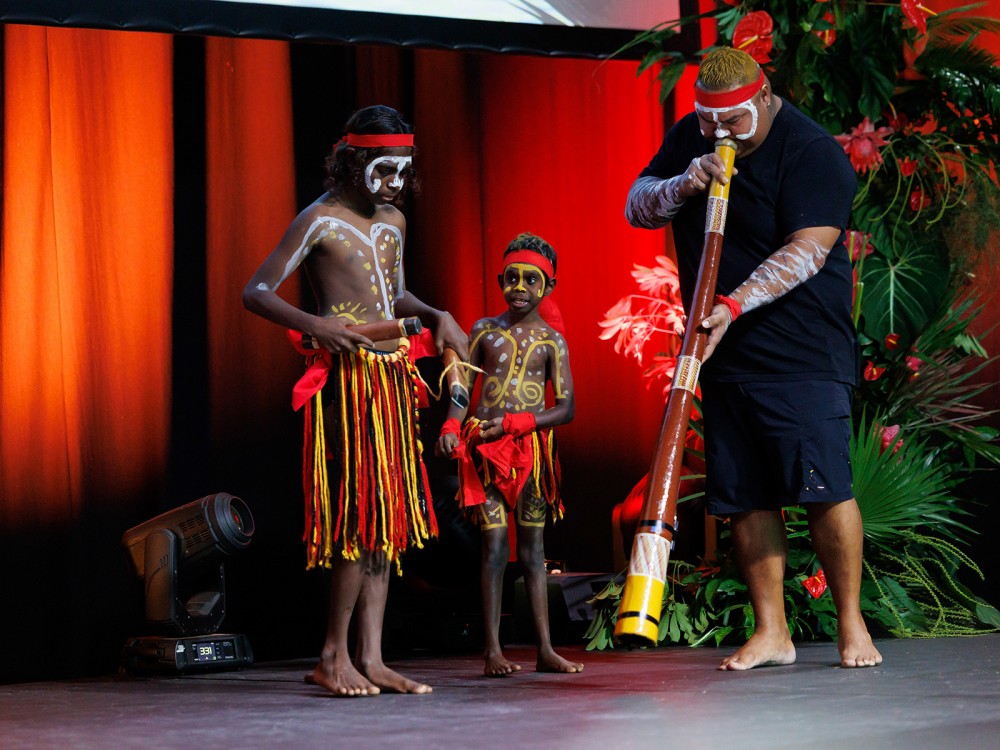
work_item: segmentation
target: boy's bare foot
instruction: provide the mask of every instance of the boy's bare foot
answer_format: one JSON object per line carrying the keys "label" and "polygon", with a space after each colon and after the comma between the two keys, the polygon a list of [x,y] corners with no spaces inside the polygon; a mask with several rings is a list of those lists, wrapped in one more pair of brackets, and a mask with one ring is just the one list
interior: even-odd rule
{"label": "boy's bare foot", "polygon": [[492,677],[500,677],[507,676],[513,673],[521,670],[521,666],[508,660],[500,653],[495,654],[486,654],[485,658],[484,675]]}
{"label": "boy's bare foot", "polygon": [[841,668],[857,668],[877,666],[882,663],[882,656],[874,645],[868,632],[862,621],[861,625],[850,625],[843,622],[839,623],[838,642],[838,648],[841,659]]}
{"label": "boy's bare foot", "polygon": [[306,677],[306,682],[317,685],[324,688],[334,695],[340,697],[370,696],[379,694],[380,689],[358,672],[350,661],[336,658],[328,660],[322,659],[313,672]]}
{"label": "boy's bare foot", "polygon": [[552,651],[544,653],[539,653],[536,663],[536,670],[540,672],[571,673],[578,673],[583,671],[584,667],[582,663],[571,662]]}
{"label": "boy's bare foot", "polygon": [[384,663],[379,662],[360,666],[363,672],[367,678],[379,688],[391,692],[411,694],[427,694],[432,692],[431,686],[409,679],[388,668]]}
{"label": "boy's bare foot", "polygon": [[723,660],[718,669],[725,671],[745,671],[759,666],[782,665],[789,665],[794,663],[796,659],[795,649],[786,631],[783,636],[779,634],[773,638],[765,634],[756,633],[739,649],[733,654]]}

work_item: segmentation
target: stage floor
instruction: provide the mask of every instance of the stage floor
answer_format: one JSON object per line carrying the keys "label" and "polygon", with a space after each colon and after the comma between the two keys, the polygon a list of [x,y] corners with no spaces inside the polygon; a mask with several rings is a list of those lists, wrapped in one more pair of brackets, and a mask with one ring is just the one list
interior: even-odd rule
{"label": "stage floor", "polygon": [[1000,634],[965,638],[878,641],[885,662],[878,668],[841,670],[834,644],[800,644],[797,664],[730,674],[714,670],[728,649],[674,647],[661,649],[588,653],[578,646],[558,650],[587,665],[579,676],[534,673],[534,650],[527,646],[507,649],[525,670],[515,676],[501,679],[481,677],[482,661],[476,655],[421,656],[390,662],[402,673],[433,685],[432,695],[398,695],[337,699],[303,683],[309,661],[258,664],[240,671],[181,677],[107,678],[0,686],[0,746],[7,748],[285,748],[562,748],[578,750],[624,748],[842,749],[1000,748]]}

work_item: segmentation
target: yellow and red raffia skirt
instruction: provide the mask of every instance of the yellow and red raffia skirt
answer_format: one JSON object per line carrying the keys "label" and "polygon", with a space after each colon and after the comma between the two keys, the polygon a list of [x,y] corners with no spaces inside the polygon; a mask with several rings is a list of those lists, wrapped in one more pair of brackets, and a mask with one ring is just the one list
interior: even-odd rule
{"label": "yellow and red raffia skirt", "polygon": [[306,405],[303,481],[306,501],[304,538],[307,548],[307,570],[317,566],[330,567],[335,556],[357,561],[363,553],[382,553],[400,569],[401,556],[411,545],[422,549],[424,541],[438,534],[420,440],[417,407],[418,372],[407,356],[406,344],[393,354],[362,350],[355,354],[328,354],[329,372],[325,386]]}

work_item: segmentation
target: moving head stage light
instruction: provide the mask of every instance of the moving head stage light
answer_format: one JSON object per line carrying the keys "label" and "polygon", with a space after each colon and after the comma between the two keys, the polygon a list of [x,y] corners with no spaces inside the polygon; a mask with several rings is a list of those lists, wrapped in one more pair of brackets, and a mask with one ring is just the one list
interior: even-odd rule
{"label": "moving head stage light", "polygon": [[217,633],[225,615],[225,583],[223,558],[247,547],[254,531],[254,523],[248,507],[242,500],[226,493],[216,493],[169,511],[126,531],[121,539],[131,567],[144,586],[146,623],[155,635],[128,639],[123,652],[123,666],[127,671],[144,670],[181,672],[236,668],[252,663],[252,651],[245,635]]}

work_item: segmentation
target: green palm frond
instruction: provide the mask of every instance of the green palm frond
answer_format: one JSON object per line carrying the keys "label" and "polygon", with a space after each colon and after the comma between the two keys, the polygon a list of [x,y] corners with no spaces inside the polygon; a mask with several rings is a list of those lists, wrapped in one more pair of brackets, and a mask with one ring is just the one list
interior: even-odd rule
{"label": "green palm frond", "polygon": [[881,431],[877,420],[870,428],[862,417],[851,447],[851,455],[855,496],[861,513],[865,538],[874,544],[889,549],[908,531],[919,527],[945,529],[953,535],[976,533],[972,528],[958,520],[959,516],[968,515],[968,511],[958,505],[953,491],[957,482],[949,465],[934,461],[924,441],[900,432],[901,446],[890,445],[883,451]]}

